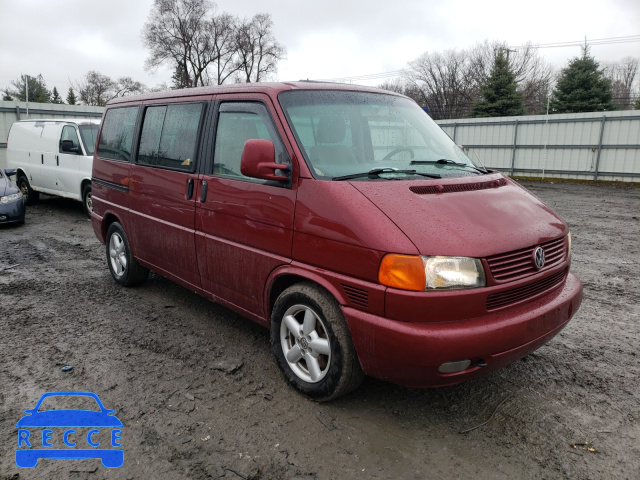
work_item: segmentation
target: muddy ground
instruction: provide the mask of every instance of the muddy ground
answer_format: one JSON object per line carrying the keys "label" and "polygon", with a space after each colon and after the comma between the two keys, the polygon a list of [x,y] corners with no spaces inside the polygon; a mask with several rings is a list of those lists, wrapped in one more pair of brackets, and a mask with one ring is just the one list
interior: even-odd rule
{"label": "muddy ground", "polygon": [[[154,274],[142,287],[127,289],[115,285],[108,271],[104,253],[78,203],[46,197],[37,206],[29,207],[25,226],[0,228],[0,478],[110,478],[335,479],[514,478],[640,479],[639,303],[640,299],[640,188],[577,184],[524,183],[568,220],[573,232],[573,269],[584,282],[585,301],[568,327],[539,351],[490,376],[453,387],[415,391],[368,378],[355,393],[328,404],[318,404],[297,394],[286,385],[270,354],[268,331]],[[19,469],[14,462],[17,434],[16,423],[25,408],[32,408],[42,393],[57,390],[83,390],[97,393],[107,408],[113,408],[124,425],[121,436],[126,459],[123,468],[108,470],[97,460],[41,460],[35,469]]]}

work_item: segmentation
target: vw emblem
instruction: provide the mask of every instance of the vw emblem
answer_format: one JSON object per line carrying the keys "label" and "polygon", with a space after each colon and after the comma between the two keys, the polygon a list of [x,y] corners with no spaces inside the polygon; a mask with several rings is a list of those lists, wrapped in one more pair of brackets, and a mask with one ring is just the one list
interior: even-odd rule
{"label": "vw emblem", "polygon": [[542,247],[538,247],[534,250],[533,255],[533,261],[535,266],[538,270],[542,268],[544,266],[545,262],[545,253]]}

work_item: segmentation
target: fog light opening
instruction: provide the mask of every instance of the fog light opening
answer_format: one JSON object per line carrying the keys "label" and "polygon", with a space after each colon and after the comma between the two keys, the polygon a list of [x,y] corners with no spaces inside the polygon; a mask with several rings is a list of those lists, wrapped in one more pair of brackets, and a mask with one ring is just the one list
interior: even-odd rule
{"label": "fog light opening", "polygon": [[471,360],[467,359],[463,360],[443,363],[437,370],[441,373],[455,373],[463,371],[467,369],[471,364]]}

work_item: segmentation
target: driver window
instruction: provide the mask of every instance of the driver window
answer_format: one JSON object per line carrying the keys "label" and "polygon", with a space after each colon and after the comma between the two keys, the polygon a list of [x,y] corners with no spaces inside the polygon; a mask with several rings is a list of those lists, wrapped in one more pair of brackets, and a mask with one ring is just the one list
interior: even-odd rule
{"label": "driver window", "polygon": [[213,174],[241,179],[247,181],[264,183],[264,181],[244,176],[240,171],[242,153],[247,140],[254,139],[263,139],[270,140],[274,143],[277,159],[282,163],[289,163],[279,140],[269,117],[263,106],[256,104],[242,104],[224,103],[220,110],[218,119],[214,153]]}
{"label": "driver window", "polygon": [[[60,140],[59,153],[64,153],[68,154],[73,153],[80,154],[79,139],[75,127],[66,124],[63,128]],[[63,143],[66,139],[66,141],[71,141],[71,149],[63,150]]]}

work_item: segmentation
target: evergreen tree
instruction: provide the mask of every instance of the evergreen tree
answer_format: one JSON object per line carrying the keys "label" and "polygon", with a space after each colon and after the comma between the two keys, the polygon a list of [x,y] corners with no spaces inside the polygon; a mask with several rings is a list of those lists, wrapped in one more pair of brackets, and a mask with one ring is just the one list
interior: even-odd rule
{"label": "evergreen tree", "polygon": [[[49,103],[51,98],[51,92],[46,87],[46,85],[42,75],[35,76],[21,75],[20,78],[11,82],[13,86],[13,90],[5,90],[5,94],[12,97],[16,100],[43,103]],[[27,82],[28,84],[28,100],[27,97]]]}
{"label": "evergreen tree", "polygon": [[517,86],[515,74],[510,69],[508,60],[504,54],[504,50],[501,50],[496,57],[490,74],[485,83],[481,85],[480,90],[481,99],[474,102],[471,117],[494,117],[524,115],[524,107],[521,93],[517,91]]}
{"label": "evergreen tree", "polygon": [[2,100],[5,101],[12,101],[13,99],[7,88],[3,91],[3,95]]}
{"label": "evergreen tree", "polygon": [[53,91],[52,89],[51,103],[54,104],[62,104],[64,103],[58,92],[56,87],[54,86]]}
{"label": "evergreen tree", "polygon": [[635,108],[636,110],[640,110],[640,98],[639,96],[635,103]]}
{"label": "evergreen tree", "polygon": [[70,87],[68,91],[68,93],[66,99],[67,104],[72,105],[76,105],[77,101],[73,88]]}
{"label": "evergreen tree", "polygon": [[582,49],[582,56],[573,58],[565,69],[563,69],[553,92],[550,107],[551,113],[572,113],[585,112],[608,111],[616,109],[611,101],[613,96],[611,80],[605,77],[604,71],[599,69],[599,63],[589,55],[589,50],[587,44]]}

